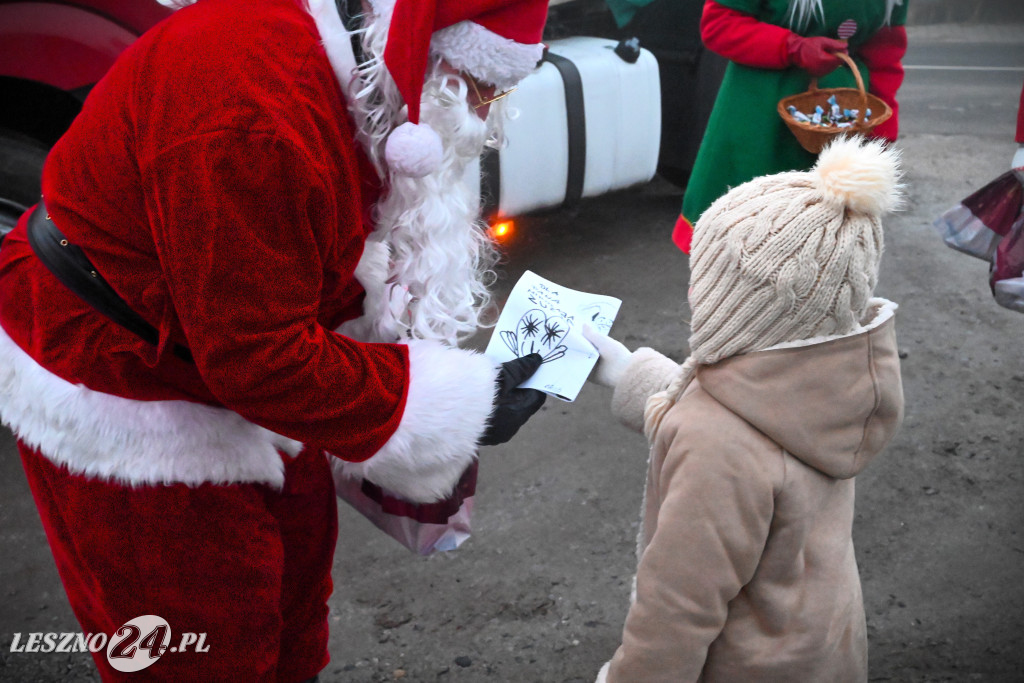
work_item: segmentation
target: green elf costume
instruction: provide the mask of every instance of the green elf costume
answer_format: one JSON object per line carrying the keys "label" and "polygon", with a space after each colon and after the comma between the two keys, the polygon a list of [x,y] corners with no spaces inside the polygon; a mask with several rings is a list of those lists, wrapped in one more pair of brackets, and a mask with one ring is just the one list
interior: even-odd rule
{"label": "green elf costume", "polygon": [[759,176],[811,168],[816,157],[802,148],[777,114],[776,105],[781,98],[807,90],[812,77],[817,77],[820,88],[856,87],[855,77],[834,53],[847,51],[858,66],[867,89],[894,109],[892,117],[873,131],[872,136],[895,141],[898,130],[898,107],[895,95],[903,80],[902,62],[907,43],[905,28],[907,0],[706,0],[701,21],[701,36],[707,48],[730,60],[686,189],[682,209],[673,234],[673,241],[688,254],[693,225],[711,203],[732,188]]}

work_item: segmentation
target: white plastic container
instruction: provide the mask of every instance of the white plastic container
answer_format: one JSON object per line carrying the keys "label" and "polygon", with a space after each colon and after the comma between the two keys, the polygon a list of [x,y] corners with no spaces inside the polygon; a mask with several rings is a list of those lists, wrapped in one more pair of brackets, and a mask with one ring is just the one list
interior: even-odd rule
{"label": "white plastic container", "polygon": [[[498,154],[499,183],[490,178],[490,186],[497,190],[497,216],[512,216],[539,209],[559,206],[576,198],[568,183],[575,182],[575,193],[590,197],[649,181],[656,172],[660,144],[661,116],[659,76],[656,59],[649,51],[641,49],[638,59],[630,64],[614,52],[617,41],[602,38],[576,37],[550,41],[549,52],[569,60],[578,72],[581,85],[585,130],[569,129],[565,82],[559,69],[548,60],[521,82],[518,89],[509,95],[507,107],[514,117],[505,123],[506,148]],[[570,143],[582,151],[581,142],[585,143],[585,152],[573,162],[582,170],[582,190],[580,194],[579,177],[570,178]],[[495,197],[485,198],[485,206],[489,198],[493,208]]]}

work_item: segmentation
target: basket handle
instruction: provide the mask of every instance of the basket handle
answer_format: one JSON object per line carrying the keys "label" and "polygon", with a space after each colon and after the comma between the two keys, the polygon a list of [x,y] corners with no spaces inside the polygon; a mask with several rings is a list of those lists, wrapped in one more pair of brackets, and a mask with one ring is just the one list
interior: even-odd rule
{"label": "basket handle", "polygon": [[[867,125],[866,118],[866,113],[868,104],[867,93],[860,72],[852,58],[845,52],[835,52],[835,56],[841,59],[853,73],[859,90],[861,94],[861,105],[856,126],[858,129],[863,128]],[[817,83],[817,77],[811,79],[808,89],[814,91],[818,90]]]}

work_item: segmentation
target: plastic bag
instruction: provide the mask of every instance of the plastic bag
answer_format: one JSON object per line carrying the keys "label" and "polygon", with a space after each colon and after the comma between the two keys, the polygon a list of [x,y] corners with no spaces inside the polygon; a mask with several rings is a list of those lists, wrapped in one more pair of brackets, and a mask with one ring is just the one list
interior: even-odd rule
{"label": "plastic bag", "polygon": [[434,552],[456,550],[471,534],[471,516],[479,463],[475,460],[464,473],[450,496],[438,502],[426,504],[411,503],[364,479],[348,477],[343,474],[340,467],[334,468],[336,494],[376,526],[410,550],[421,555],[428,555]]}
{"label": "plastic bag", "polygon": [[990,262],[990,287],[997,304],[1024,314],[1024,169],[1015,169],[1000,176],[965,199],[961,203],[947,211],[933,223],[947,245],[957,250]]}
{"label": "plastic bag", "polygon": [[1024,211],[1022,211],[1011,226],[1006,236],[1001,239],[996,248],[991,262],[990,283],[995,301],[1002,306],[1020,312],[1024,312]]}
{"label": "plastic bag", "polygon": [[957,250],[990,262],[998,244],[1010,231],[1015,222],[1019,220],[1024,192],[1018,171],[1011,171],[1000,176],[969,196],[935,220],[933,224],[947,245]]}

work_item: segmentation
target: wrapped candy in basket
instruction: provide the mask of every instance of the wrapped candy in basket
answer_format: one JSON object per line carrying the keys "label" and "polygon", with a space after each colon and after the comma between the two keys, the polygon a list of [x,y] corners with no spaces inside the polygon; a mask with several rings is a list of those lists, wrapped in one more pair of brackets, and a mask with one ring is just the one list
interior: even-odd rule
{"label": "wrapped candy in basket", "polygon": [[[783,98],[777,104],[778,113],[802,147],[813,154],[817,154],[836,136],[855,134],[866,135],[892,116],[892,109],[880,98],[866,91],[860,72],[852,59],[844,53],[836,53],[838,57],[851,69],[857,83],[858,88],[817,88],[817,79],[812,79],[808,91]],[[847,126],[833,123],[833,119],[849,119]],[[817,108],[823,116],[819,120],[814,119]]]}

